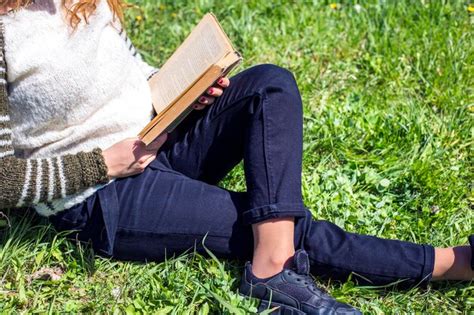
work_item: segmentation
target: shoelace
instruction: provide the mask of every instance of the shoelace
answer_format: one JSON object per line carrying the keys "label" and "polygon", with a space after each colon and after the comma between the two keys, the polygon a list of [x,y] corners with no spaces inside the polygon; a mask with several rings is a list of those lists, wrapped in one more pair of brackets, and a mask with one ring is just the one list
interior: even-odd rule
{"label": "shoelace", "polygon": [[293,271],[289,271],[288,274],[289,275],[295,274],[296,276],[295,278],[298,282],[303,281],[304,286],[305,285],[308,285],[311,289],[319,291],[326,296],[330,297],[329,296],[326,290],[322,288],[316,287],[312,278],[308,275],[302,275],[297,273]]}

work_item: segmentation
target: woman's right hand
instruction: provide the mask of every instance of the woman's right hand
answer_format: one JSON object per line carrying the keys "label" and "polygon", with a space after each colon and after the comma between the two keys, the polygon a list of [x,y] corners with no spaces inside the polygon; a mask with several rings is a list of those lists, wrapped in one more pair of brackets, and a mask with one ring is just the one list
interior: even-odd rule
{"label": "woman's right hand", "polygon": [[137,138],[129,138],[118,142],[102,152],[106,164],[108,168],[108,175],[110,179],[115,178],[126,177],[137,174],[142,173],[145,169],[156,157],[157,152],[159,149],[165,142],[167,138],[167,133],[164,133],[147,146]]}

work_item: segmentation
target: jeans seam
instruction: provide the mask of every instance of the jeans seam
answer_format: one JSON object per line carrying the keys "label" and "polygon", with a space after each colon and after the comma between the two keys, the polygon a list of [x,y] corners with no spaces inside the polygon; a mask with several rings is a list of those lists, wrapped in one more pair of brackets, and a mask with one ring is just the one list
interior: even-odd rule
{"label": "jeans seam", "polygon": [[221,235],[204,233],[204,234],[189,233],[183,232],[174,232],[176,231],[170,232],[160,232],[144,230],[131,228],[126,228],[118,225],[116,234],[120,231],[133,232],[137,232],[146,234],[159,235],[173,235],[196,236],[202,237],[206,236],[222,238],[229,238],[232,236],[230,235]]}
{"label": "jeans seam", "polygon": [[[263,146],[267,183],[268,203],[272,204],[275,200],[272,187],[273,187],[273,179],[271,169],[271,156],[268,152],[268,131],[270,127],[266,118],[265,110],[267,106],[264,104],[262,104],[263,130],[263,137],[264,141]],[[248,98],[253,98],[258,97],[262,103],[267,102],[267,97],[259,91],[255,91],[249,95],[239,98],[229,104],[227,104],[223,110],[219,112],[210,119],[211,123],[220,116],[228,110],[232,108],[234,104],[238,103]]]}
{"label": "jeans seam", "polygon": [[[279,210],[275,210],[273,211],[269,211],[263,216],[266,216],[276,214],[280,214],[299,213],[304,211],[296,210],[285,210],[283,211]],[[250,209],[249,211],[251,211]]]}
{"label": "jeans seam", "polygon": [[[434,265],[434,249],[432,246],[428,245],[422,245],[424,249],[425,258],[424,261],[424,265],[421,274],[421,282],[430,281],[432,277],[433,273]],[[430,259],[430,261],[427,260]]]}
{"label": "jeans seam", "polygon": [[271,169],[271,155],[269,154],[268,143],[269,142],[268,135],[270,127],[268,124],[268,120],[266,117],[266,110],[267,106],[264,105],[268,97],[261,95],[262,108],[263,126],[264,126],[263,130],[263,134],[264,144],[263,142],[264,150],[264,155],[265,167],[266,171],[267,183],[268,203],[272,205],[274,199],[272,191],[273,183],[273,179]]}
{"label": "jeans seam", "polygon": [[347,267],[346,265],[342,264],[338,264],[326,262],[314,259],[315,258],[310,258],[310,261],[323,264],[328,265],[356,274],[360,272],[363,273],[373,275],[388,277],[391,277],[396,276],[394,277],[405,279],[403,278],[410,279],[416,279],[412,276],[408,276],[408,275],[401,276],[396,273],[392,273],[392,275],[387,275],[387,272],[382,271],[379,269],[372,269],[372,271],[368,271],[364,268],[359,266],[358,270],[354,270],[354,268]]}
{"label": "jeans seam", "polygon": [[[256,221],[261,221],[265,220],[269,217],[276,217],[274,216],[281,217],[287,216],[296,217],[302,217],[306,216],[306,209],[303,204],[297,203],[299,204],[294,204],[287,203],[289,204],[279,204],[281,207],[278,207],[274,210],[271,209],[266,211],[266,213],[262,214],[256,214],[255,212],[265,208],[270,208],[272,205],[267,205],[251,209],[244,211],[242,215],[243,219],[246,224],[252,224]],[[297,210],[293,209],[288,208],[297,208]],[[283,207],[285,208],[283,210],[280,208]]]}
{"label": "jeans seam", "polygon": [[[262,95],[258,92],[253,92],[252,94],[241,97],[227,104],[226,105],[223,109],[214,115],[209,119],[209,122],[212,123],[217,119],[223,114],[234,107],[234,104],[241,102],[248,98],[251,98]],[[202,154],[202,143],[200,143],[199,146],[199,151],[198,149],[199,154]],[[178,155],[186,149],[182,148],[176,155]],[[205,117],[201,117],[200,119],[200,123],[202,123],[202,119]],[[197,178],[202,175],[201,174],[197,174],[196,178]],[[169,159],[169,157],[165,154],[165,158]],[[211,110],[217,107],[213,107],[209,110]]]}
{"label": "jeans seam", "polygon": [[[299,203],[272,203],[265,205],[264,205],[257,207],[252,208],[244,211],[244,213],[247,212],[255,211],[263,208],[267,208],[272,206],[279,207],[300,207],[302,212],[303,211],[306,212],[306,208],[302,202],[297,202]],[[299,210],[289,210],[292,211],[301,211]]]}

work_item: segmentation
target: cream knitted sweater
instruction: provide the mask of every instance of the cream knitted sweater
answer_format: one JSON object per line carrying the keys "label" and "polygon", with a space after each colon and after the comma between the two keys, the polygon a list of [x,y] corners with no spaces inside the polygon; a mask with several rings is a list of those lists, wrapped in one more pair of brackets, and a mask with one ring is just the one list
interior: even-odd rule
{"label": "cream knitted sweater", "polygon": [[[13,149],[16,157],[26,159],[43,159],[97,149],[104,149],[123,139],[137,135],[150,119],[152,112],[151,97],[147,79],[155,70],[143,62],[118,22],[113,17],[106,0],[99,0],[95,13],[88,19],[89,24],[81,23],[73,33],[67,26],[61,6],[61,0],[36,0],[33,5],[1,17],[5,30],[5,54],[7,69],[9,111]],[[36,208],[40,214],[49,215],[70,207],[82,201],[102,186],[93,186],[73,195],[37,204]],[[31,166],[25,177],[25,185],[37,184],[32,182]],[[44,172],[47,168],[47,162],[36,167],[36,172]]]}

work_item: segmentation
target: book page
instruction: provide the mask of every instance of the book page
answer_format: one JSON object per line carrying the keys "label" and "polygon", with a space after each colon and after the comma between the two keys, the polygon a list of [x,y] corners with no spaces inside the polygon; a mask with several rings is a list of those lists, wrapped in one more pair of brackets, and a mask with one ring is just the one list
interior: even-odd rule
{"label": "book page", "polygon": [[159,113],[175,100],[207,70],[212,65],[217,62],[227,54],[233,50],[231,45],[226,37],[222,32],[217,22],[212,14],[206,14],[205,16],[192,32],[159,71],[150,81],[152,88],[153,104],[157,113]]}

